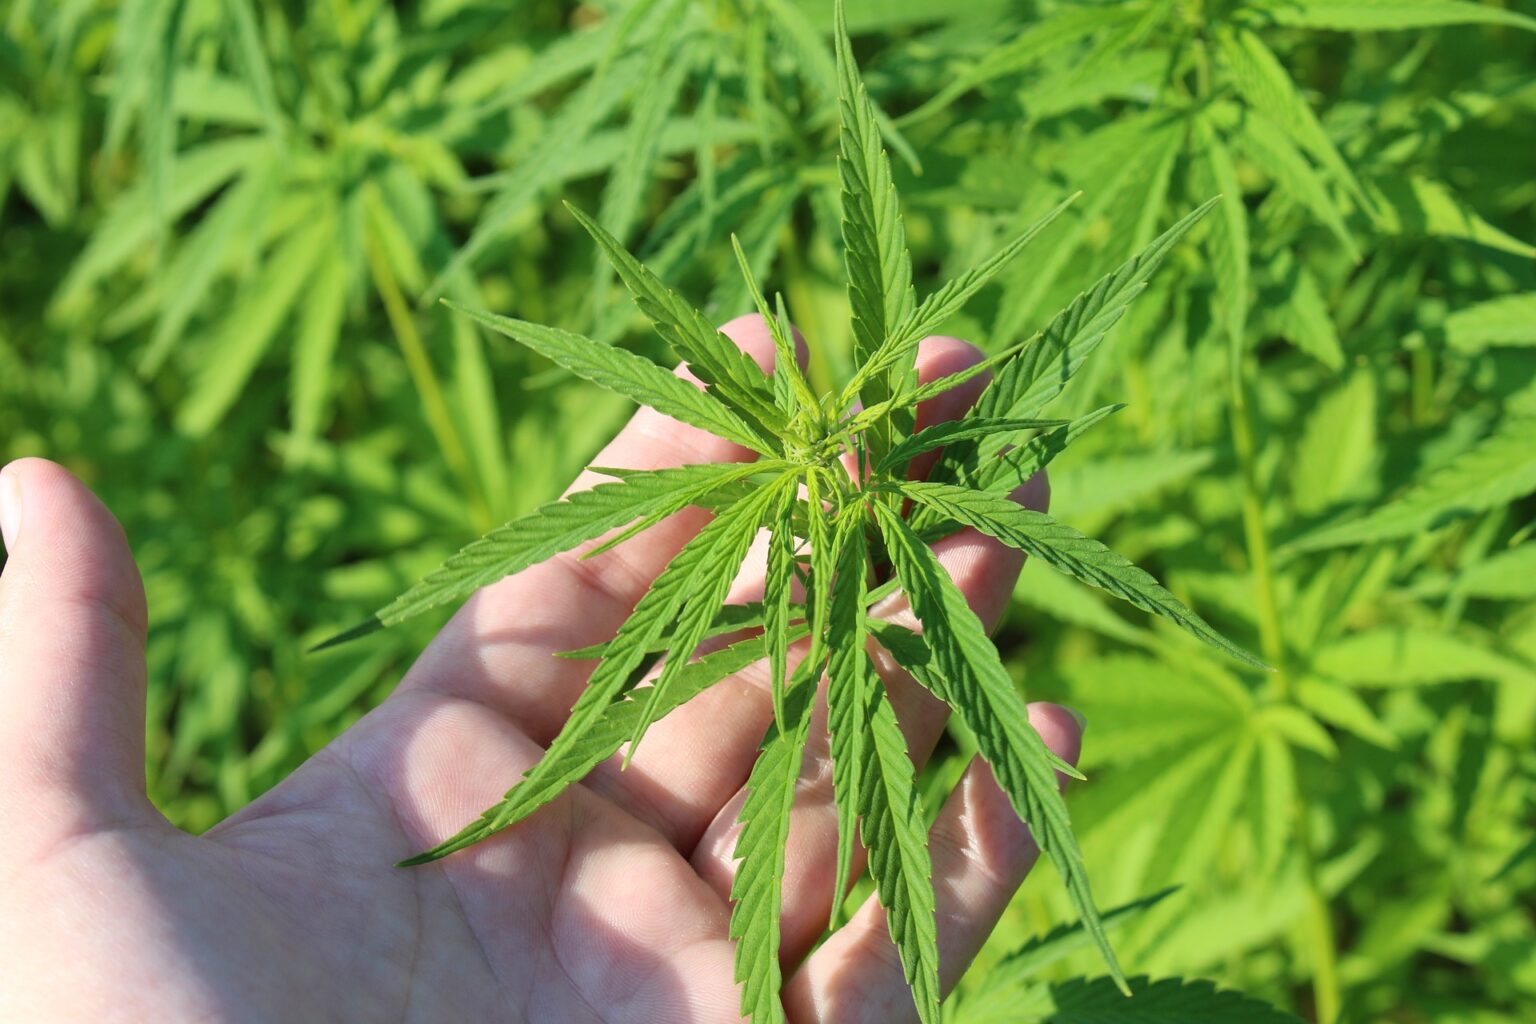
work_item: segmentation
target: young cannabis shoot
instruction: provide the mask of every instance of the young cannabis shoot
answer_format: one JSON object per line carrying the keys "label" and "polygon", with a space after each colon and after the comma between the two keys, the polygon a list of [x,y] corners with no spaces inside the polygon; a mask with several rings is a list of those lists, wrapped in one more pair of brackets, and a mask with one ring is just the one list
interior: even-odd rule
{"label": "young cannabis shoot", "polygon": [[[1025,703],[977,616],[930,549],[929,542],[967,526],[1176,624],[1239,660],[1259,666],[1137,566],[1093,539],[1008,499],[1010,492],[1116,406],[1068,422],[1040,416],[1124,312],[1166,253],[1211,205],[1190,214],[1073,302],[1025,345],[959,373],[920,386],[913,361],[920,341],[961,307],[1068,205],[1063,203],[980,265],[916,304],[898,200],[874,109],[859,78],[839,4],[835,43],[840,92],[840,184],[857,371],[837,393],[817,396],[800,370],[782,298],[770,308],[738,246],[738,260],[777,349],[771,377],[585,214],[573,209],[655,329],[705,386],[702,390],[637,354],[556,328],[454,307],[585,379],[757,452],[756,461],[643,471],[603,470],[615,480],[547,504],[472,543],[340,641],[390,626],[613,531],[601,552],[691,505],[710,509],[714,518],[669,562],[611,641],[569,655],[599,660],[586,687],[543,759],[475,823],[405,865],[425,864],[479,842],[533,814],[626,745],[632,754],[650,725],[718,681],[762,658],[770,664],[774,717],[747,785],[731,919],[744,1012],[759,1022],[781,1019],[779,949],[784,844],[818,683],[824,676],[839,832],[836,895],[847,891],[857,829],[921,1020],[938,1021],[940,994],[935,908],[924,813],[911,758],[868,651],[876,643],[965,723],[1016,810],[1055,865],[1117,984],[1126,987],[1097,911],[1054,773],[1077,773],[1049,750],[1029,723]],[[916,405],[986,370],[995,375],[968,415],[913,432]],[[758,605],[722,604],[755,536],[769,531],[764,598]],[[922,626],[920,633],[869,616],[871,604],[900,586]],[[695,659],[706,639],[750,628],[758,633]],[[942,454],[923,482],[907,479],[912,460],[938,448]],[[666,656],[651,686],[636,686],[641,670],[661,652]],[[885,566],[894,578],[873,585]]]}

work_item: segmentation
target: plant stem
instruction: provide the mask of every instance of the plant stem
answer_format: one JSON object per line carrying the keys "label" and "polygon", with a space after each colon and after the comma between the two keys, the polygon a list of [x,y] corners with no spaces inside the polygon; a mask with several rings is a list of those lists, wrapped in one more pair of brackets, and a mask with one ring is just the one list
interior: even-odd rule
{"label": "plant stem", "polygon": [[1231,429],[1243,483],[1242,515],[1245,540],[1255,584],[1261,649],[1265,658],[1274,667],[1273,682],[1276,699],[1285,700],[1289,698],[1289,684],[1285,666],[1285,652],[1267,537],[1263,522],[1263,503],[1257,476],[1256,447],[1249,414],[1241,353],[1235,344],[1232,349],[1231,385],[1232,389]]}
{"label": "plant stem", "polygon": [[366,256],[375,285],[400,348],[409,373],[422,402],[427,421],[445,461],[464,486],[473,523],[481,532],[490,529],[495,523],[478,485],[440,385],[412,316],[391,268],[375,237],[369,231],[365,242]]}
{"label": "plant stem", "polygon": [[[1272,679],[1273,695],[1278,702],[1289,701],[1291,688],[1268,540],[1262,517],[1263,504],[1257,473],[1257,450],[1249,413],[1242,347],[1235,343],[1231,345],[1232,435],[1244,486],[1242,514],[1246,546],[1254,578],[1262,652],[1274,669]],[[1336,1024],[1342,1004],[1338,977],[1336,941],[1328,901],[1321,888],[1308,820],[1308,807],[1298,778],[1293,785],[1297,796],[1294,813],[1297,843],[1307,889],[1307,917],[1304,934],[1313,965],[1312,987],[1316,1024]]]}
{"label": "plant stem", "polygon": [[1312,955],[1314,1014],[1317,1024],[1334,1024],[1338,1021],[1342,1002],[1337,970],[1336,938],[1327,897],[1322,890],[1316,860],[1313,854],[1306,802],[1298,797],[1296,812],[1296,831],[1307,889],[1307,919],[1304,933]]}

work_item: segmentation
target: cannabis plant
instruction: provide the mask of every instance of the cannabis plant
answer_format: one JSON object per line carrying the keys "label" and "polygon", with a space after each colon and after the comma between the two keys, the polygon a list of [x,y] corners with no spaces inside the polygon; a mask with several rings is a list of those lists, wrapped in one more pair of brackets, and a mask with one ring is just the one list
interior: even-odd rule
{"label": "cannabis plant", "polygon": [[[705,386],[702,390],[637,354],[571,332],[456,306],[462,313],[596,384],[752,450],[754,461],[643,471],[598,469],[615,479],[539,508],[471,544],[343,640],[393,624],[599,537],[598,554],[691,505],[712,510],[714,518],[669,562],[611,641],[568,655],[598,661],[587,685],[543,759],[477,822],[404,864],[421,865],[477,843],[529,816],[625,746],[630,758],[651,724],[722,678],[761,658],[770,664],[774,719],[748,783],[731,924],[745,1011],[759,1021],[779,1018],[779,918],[784,844],[819,680],[825,677],[839,834],[836,894],[846,892],[857,837],[869,850],[869,866],[921,1018],[936,1021],[940,999],[934,897],[922,800],[896,716],[870,661],[873,641],[965,723],[1018,813],[1055,865],[1118,986],[1130,990],[1105,936],[1055,776],[1078,773],[1048,749],[1029,723],[1025,703],[976,614],[937,560],[928,542],[969,527],[1172,622],[1233,657],[1259,666],[1132,562],[1061,522],[1013,503],[1008,494],[1114,407],[1067,422],[1040,415],[1102,340],[1163,258],[1210,204],[1189,215],[1059,313],[1040,334],[1001,355],[921,385],[913,364],[920,341],[961,307],[1068,205],[1063,202],[988,259],[917,303],[895,188],[875,109],[860,82],[840,8],[837,29],[842,219],[857,369],[841,388],[818,396],[800,369],[782,296],[770,307],[740,247],[736,252],[749,291],[772,336],[777,357],[770,377],[590,216],[571,208],[655,329]],[[958,419],[914,430],[917,404],[988,370],[995,374],[972,409]],[[758,532],[769,536],[763,601],[742,608],[722,604]],[[911,603],[922,632],[870,617],[870,604],[900,587]],[[694,659],[709,638],[750,628],[755,635]],[[925,480],[911,480],[914,459],[943,449]],[[650,686],[637,686],[649,659],[666,654]]]}

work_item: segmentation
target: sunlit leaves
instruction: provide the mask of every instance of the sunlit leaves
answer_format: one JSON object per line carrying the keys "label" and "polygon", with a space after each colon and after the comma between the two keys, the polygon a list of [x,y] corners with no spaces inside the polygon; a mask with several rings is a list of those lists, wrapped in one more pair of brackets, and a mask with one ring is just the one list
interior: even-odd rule
{"label": "sunlit leaves", "polygon": [[1435,467],[1419,476],[1395,501],[1364,516],[1319,529],[1294,542],[1299,551],[1388,540],[1451,523],[1531,493],[1536,486],[1536,416],[1512,416],[1479,443],[1449,465]]}
{"label": "sunlit leaves", "polygon": [[[842,191],[842,221],[856,360],[862,365],[885,345],[913,310],[912,268],[897,197],[872,105],[859,78],[843,18],[842,0],[838,0],[836,45],[839,86],[840,127],[838,164]],[[867,405],[874,405],[894,390],[882,374],[869,381],[862,394]],[[899,367],[893,375],[898,384],[907,376]]]}
{"label": "sunlit leaves", "polygon": [[1260,660],[1228,641],[1145,572],[1101,544],[1039,512],[1025,508],[999,496],[939,483],[913,482],[896,485],[900,493],[934,509],[947,519],[972,527],[1018,549],[1027,552],[1082,581],[1104,589],[1142,609],[1167,618],[1202,641],[1254,667],[1264,667]]}
{"label": "sunlit leaves", "polygon": [[[65,454],[123,516],[147,575],[158,627],[151,651],[152,788],[175,822],[198,829],[268,785],[397,678],[417,631],[296,664],[282,637],[319,633],[314,608],[376,608],[465,539],[552,495],[615,427],[626,401],[561,377],[562,363],[418,301],[443,285],[458,302],[628,345],[641,322],[619,303],[589,325],[595,250],[554,200],[566,193],[700,311],[702,332],[675,315],[610,382],[622,393],[777,457],[704,494],[677,493],[580,526],[579,502],[497,533],[408,601],[451,603],[563,544],[640,544],[676,501],[716,514],[790,470],[815,484],[768,509],[769,602],[714,610],[692,657],[726,632],[763,629],[779,692],[809,633],[829,659],[849,633],[824,590],[847,574],[829,561],[862,498],[932,443],[946,451],[935,478],[1004,496],[1052,459],[1053,519],[1108,540],[1216,623],[1256,636],[1258,583],[1272,581],[1285,673],[1231,675],[1232,685],[1294,712],[1204,708],[1197,693],[1213,653],[1032,558],[998,644],[1015,683],[1089,707],[1089,759],[1136,750],[1071,797],[1100,891],[1129,895],[1148,845],[1165,851],[1156,869],[1197,875],[1201,889],[1116,941],[1146,970],[1218,963],[1277,992],[1293,990],[1315,953],[1296,940],[1256,951],[1300,891],[1296,802],[1311,805],[1320,876],[1340,901],[1345,984],[1388,1015],[1390,977],[1450,977],[1506,1009],[1520,973],[1495,970],[1486,942],[1521,943],[1530,925],[1493,911],[1530,865],[1490,891],[1484,883],[1523,841],[1522,752],[1530,748],[1531,534],[1519,468],[1487,459],[1495,437],[1532,407],[1529,176],[1521,174],[1526,8],[1509,0],[1262,0],[1241,4],[850,4],[871,94],[910,112],[925,171],[878,108],[871,115],[903,188],[917,306],[862,372],[881,377],[934,328],[977,341],[992,374],[1030,376],[1028,410],[1002,409],[901,441],[897,416],[958,376],[855,411],[818,396],[850,386],[837,161],[841,44],[806,3],[628,2],[508,13],[486,5],[265,5],[239,0],[187,5],[179,28],[157,1],[16,5],[0,89],[0,191],[6,193],[11,283],[0,333],[0,410],[16,452]],[[1217,191],[1224,197],[1079,370],[1049,314]],[[679,663],[654,715],[694,691],[688,646],[707,610],[699,596],[655,631],[580,651]],[[637,734],[650,693],[622,694],[567,759],[517,798],[533,807]],[[1254,431],[1255,533],[1241,534],[1222,337],[1242,337]],[[1422,904],[1465,923],[1409,967],[1393,914],[1427,877],[1463,891]],[[711,328],[755,305],[775,329],[775,374],[761,385]],[[398,323],[444,377],[430,430],[389,328]],[[1085,195],[959,310],[1009,238],[1078,187]],[[728,383],[703,393],[664,379],[675,357],[706,362],[717,354]],[[782,290],[809,339],[817,391],[795,376]],[[888,495],[926,542],[960,526],[943,512]],[[443,424],[460,431],[467,479],[444,479]],[[937,798],[962,762],[945,744],[923,788]],[[858,809],[846,779],[837,793],[846,865]],[[1121,676],[1146,699],[1104,710]],[[757,415],[733,410],[720,391],[744,385]],[[1369,535],[1302,553],[1287,544],[1351,534]],[[753,278],[734,272],[726,246],[734,231]],[[386,324],[373,262],[395,283]],[[1089,410],[1121,397],[1131,406],[1111,423]],[[897,443],[883,458],[864,442],[889,427]],[[1128,812],[1096,820],[1107,791]],[[1017,426],[1043,416],[1073,417],[1070,426]],[[702,359],[667,337],[681,323]],[[1224,150],[1234,172],[1225,186],[1212,173]],[[492,509],[469,514],[477,480]],[[166,439],[175,415],[198,429]],[[878,535],[868,563],[888,571]]]}
{"label": "sunlit leaves", "polygon": [[1229,346],[1235,352],[1243,349],[1248,317],[1250,269],[1248,221],[1241,188],[1232,155],[1218,129],[1208,118],[1199,118],[1194,126],[1200,149],[1194,166],[1203,191],[1218,195],[1210,229],[1210,249],[1215,277],[1218,309]]}
{"label": "sunlit leaves", "polygon": [[866,722],[876,684],[865,652],[867,631],[865,621],[866,594],[864,576],[867,555],[863,521],[856,520],[840,533],[836,561],[837,582],[828,614],[828,643],[829,653],[827,693],[829,743],[833,761],[834,796],[837,807],[838,839],[833,893],[834,919],[846,893],[856,841],[868,747],[872,741]]}
{"label": "sunlit leaves", "polygon": [[1131,980],[1129,1001],[1108,978],[1040,985],[1013,1006],[1014,1020],[1043,1024],[1159,1024],[1175,1020],[1185,1024],[1299,1024],[1299,1019],[1238,992],[1220,989],[1212,983],[1173,978],[1156,981],[1139,977]]}
{"label": "sunlit leaves", "polygon": [[[865,650],[871,633],[929,691],[950,706],[1060,874],[1086,934],[1122,985],[1058,786],[1058,773],[1078,775],[1031,727],[1025,702],[982,624],[927,543],[945,531],[970,526],[1165,618],[1238,659],[1254,662],[1131,562],[1071,528],[1007,500],[1006,493],[1118,407],[1108,406],[1069,421],[1039,416],[1105,338],[1173,247],[1217,199],[1183,218],[1048,321],[1042,335],[920,387],[913,363],[920,338],[952,317],[1067,208],[1061,204],[917,306],[897,195],[882,141],[882,121],[859,78],[839,3],[834,44],[839,123],[839,186],[856,366],[841,390],[819,398],[797,365],[794,340],[782,299],[769,306],[747,247],[733,241],[744,287],[773,339],[775,368],[768,374],[599,222],[571,208],[659,336],[704,384],[702,390],[637,354],[571,332],[456,306],[460,312],[589,381],[765,456],[760,462],[651,471],[603,470],[618,479],[543,507],[477,541],[345,639],[418,613],[583,544],[591,556],[632,541],[669,515],[696,504],[715,514],[651,582],[613,638],[567,656],[597,659],[596,667],[545,757],[482,818],[410,863],[443,857],[521,821],[626,744],[631,755],[652,723],[754,654],[766,661],[774,718],[746,787],[730,926],[744,1011],[757,1021],[782,1019],[779,943],[785,846],[819,678],[824,672],[838,832],[834,886],[844,894],[859,836],[920,1020],[937,1021],[940,1002],[936,894],[917,772],[885,688]],[[913,433],[915,405],[987,370],[996,376],[971,414]],[[1217,786],[1221,796],[1170,855],[1206,846],[1246,783],[1257,740],[1247,741]],[[760,530],[768,532],[762,604],[721,610],[729,589]],[[870,605],[893,588],[870,582],[882,564],[891,566],[923,629],[920,634],[869,618]],[[634,199],[632,179],[621,175],[604,215],[622,229]],[[710,636],[756,626],[763,635],[694,660]],[[1161,121],[1157,179],[1165,188],[1173,156],[1171,127]],[[914,460],[943,448],[933,482],[907,481]],[[1154,209],[1129,216],[1134,240],[1153,236]],[[664,659],[641,687],[642,671],[658,652]],[[675,82],[669,78],[657,103],[667,106]],[[659,116],[643,103],[638,118]]]}
{"label": "sunlit leaves", "polygon": [[548,358],[569,371],[670,416],[759,451],[770,451],[770,444],[731,409],[712,396],[657,365],[625,349],[607,345],[562,330],[447,304],[451,307]]}
{"label": "sunlit leaves", "polygon": [[921,639],[898,628],[877,632],[877,637],[903,667],[959,714],[976,737],[982,753],[1019,814],[1030,826],[1035,840],[1055,864],[1089,933],[1113,973],[1121,976],[1089,889],[1086,873],[1058,788],[1054,768],[1064,767],[1029,724],[1027,709],[978,619],[931,551],[897,514],[878,502],[873,507],[894,566],[927,633]]}
{"label": "sunlit leaves", "polygon": [[[1019,994],[1038,973],[1089,945],[1091,940],[1082,922],[1060,925],[1046,934],[1038,936],[1008,954],[990,970],[976,990],[961,1000],[960,1007],[964,1020],[978,1024],[1010,1024],[1017,1019]],[[1110,930],[1140,916],[1177,891],[1171,888],[1105,912],[1103,918],[1106,929]]]}
{"label": "sunlit leaves", "polygon": [[1280,24],[1301,27],[1348,31],[1398,31],[1444,25],[1473,24],[1501,24],[1536,31],[1536,19],[1494,5],[1463,0],[1270,0],[1262,5],[1267,14]]}
{"label": "sunlit leaves", "polygon": [[[1216,201],[1212,199],[1180,220],[1142,250],[1073,301],[1052,319],[1040,338],[1025,347],[1018,357],[1000,371],[969,414],[974,417],[1029,417],[1038,414],[1063,388],[1124,314],[1128,305],[1145,289],[1148,279],[1183,235],[1209,211]],[[996,451],[1001,445],[981,446],[981,452]]]}
{"label": "sunlit leaves", "polygon": [[742,828],[734,851],[739,865],[732,885],[733,911],[730,922],[730,936],[737,940],[736,978],[742,989],[742,1011],[758,1024],[785,1020],[778,994],[782,978],[779,960],[780,937],[779,918],[790,815],[810,720],[811,690],[803,684],[793,693],[784,727],[772,726],[746,785],[747,797],[740,814]]}
{"label": "sunlit leaves", "polygon": [[768,654],[771,693],[776,720],[782,728],[786,722],[784,699],[787,682],[789,617],[795,573],[794,489],[786,487],[770,520],[770,532],[762,608],[762,623]]}
{"label": "sunlit leaves", "polygon": [[869,869],[882,905],[887,909],[888,925],[922,1022],[937,1022],[940,996],[938,953],[932,868],[926,841],[926,819],[905,741],[883,686],[866,687],[867,703],[862,726],[867,735],[858,801],[864,842],[869,852]]}
{"label": "sunlit leaves", "polygon": [[785,421],[773,398],[767,379],[750,357],[708,323],[704,315],[659,281],[654,274],[634,257],[613,236],[585,214],[571,206],[571,212],[595,240],[633,296],[637,306],[651,320],[656,329],[707,386],[711,392],[756,429],[770,435],[777,433]]}
{"label": "sunlit leaves", "polygon": [[403,621],[430,608],[468,596],[476,590],[646,515],[679,511],[716,491],[761,469],[753,464],[704,464],[631,475],[616,483],[606,483],[545,505],[469,544],[419,583],[378,612],[373,620],[333,641],[337,642]]}
{"label": "sunlit leaves", "polygon": [[899,363],[909,361],[919,342],[947,319],[963,307],[968,300],[1016,257],[1022,249],[1063,212],[1076,197],[1072,196],[1042,217],[987,260],[945,285],[928,297],[904,319],[887,327],[883,341],[869,353],[844,391],[844,402],[861,392],[863,384],[878,377]]}
{"label": "sunlit leaves", "polygon": [[1218,34],[1218,44],[1240,93],[1255,112],[1280,126],[1288,139],[1294,139],[1337,179],[1357,196],[1361,195],[1360,184],[1326,133],[1322,125],[1280,62],[1257,35],[1244,29],[1234,29]]}

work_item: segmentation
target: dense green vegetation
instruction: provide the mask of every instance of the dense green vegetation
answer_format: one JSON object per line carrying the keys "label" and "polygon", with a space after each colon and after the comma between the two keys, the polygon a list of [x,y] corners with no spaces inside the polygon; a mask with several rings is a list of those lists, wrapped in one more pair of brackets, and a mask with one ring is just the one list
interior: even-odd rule
{"label": "dense green vegetation", "polygon": [[[1067,803],[1103,907],[1177,884],[1179,891],[1118,922],[1113,939],[1129,974],[1209,977],[1315,1020],[1519,1021],[1536,1006],[1536,760],[1536,504],[1536,10],[1455,0],[850,3],[852,40],[891,152],[919,298],[987,256],[1078,189],[1085,193],[942,330],[998,352],[1030,336],[1074,297],[1209,197],[1221,195],[1046,415],[1067,418],[1128,401],[1052,463],[1052,515],[1125,553],[1276,672],[1252,671],[1032,561],[997,644],[1026,695],[1079,706],[1090,720],[1084,772]],[[809,379],[818,394],[847,381],[854,365],[839,204],[837,76],[829,4],[797,0],[490,5],[234,0],[12,1],[0,9],[0,455],[47,454],[79,472],[122,518],[144,570],[151,604],[150,791],[178,824],[202,829],[266,788],[385,694],[435,627],[432,615],[318,655],[303,650],[386,603],[468,540],[556,495],[631,408],[429,301],[439,296],[669,358],[560,198],[572,199],[691,301],[722,322],[753,306],[729,239],[813,343]],[[1099,1005],[1073,982],[1025,989],[1004,969],[977,970],[947,1011],[963,1021]],[[1048,870],[1020,893],[981,964],[1077,916]],[[919,783],[935,807],[977,743],[958,723]],[[1100,972],[1089,943],[1083,953],[1016,956],[1037,980]]]}

